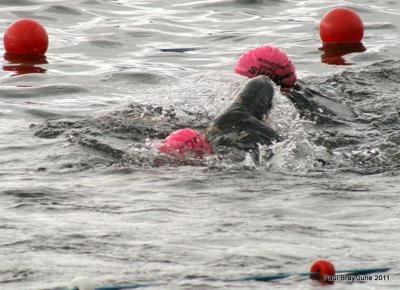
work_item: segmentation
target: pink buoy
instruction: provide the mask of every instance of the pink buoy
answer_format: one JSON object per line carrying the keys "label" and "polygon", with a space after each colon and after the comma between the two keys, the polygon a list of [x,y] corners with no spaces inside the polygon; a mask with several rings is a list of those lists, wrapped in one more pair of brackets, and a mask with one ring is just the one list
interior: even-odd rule
{"label": "pink buoy", "polygon": [[241,75],[251,78],[261,75],[265,75],[267,76],[278,85],[284,88],[289,88],[293,86],[297,80],[295,69],[295,67],[285,52],[278,48],[273,46],[262,46],[250,50],[241,55],[235,67],[235,72]]}
{"label": "pink buoy", "polygon": [[203,157],[204,155],[213,154],[213,151],[211,146],[206,139],[204,135],[193,129],[189,128],[183,128],[185,129],[180,129],[173,132],[164,139],[157,147],[160,152],[173,156],[180,157],[189,156],[193,156],[199,158]]}

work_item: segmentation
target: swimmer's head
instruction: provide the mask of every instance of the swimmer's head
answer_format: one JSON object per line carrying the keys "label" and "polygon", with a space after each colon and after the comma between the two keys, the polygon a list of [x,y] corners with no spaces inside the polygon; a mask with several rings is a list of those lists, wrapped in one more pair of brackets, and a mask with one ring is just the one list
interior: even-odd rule
{"label": "swimmer's head", "polygon": [[267,117],[272,107],[272,101],[274,93],[274,89],[271,80],[267,76],[261,75],[256,77],[249,80],[241,91],[237,95],[233,101],[242,105],[253,115],[258,119],[261,120]]}

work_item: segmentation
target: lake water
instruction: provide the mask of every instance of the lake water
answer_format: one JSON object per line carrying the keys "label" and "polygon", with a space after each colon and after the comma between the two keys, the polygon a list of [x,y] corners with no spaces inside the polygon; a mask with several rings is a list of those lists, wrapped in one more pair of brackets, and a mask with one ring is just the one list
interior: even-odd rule
{"label": "lake water", "polygon": [[[364,289],[399,289],[400,195],[400,103],[399,99],[400,67],[400,1],[264,0],[134,1],[124,0],[1,0],[1,31],[21,16],[37,19],[46,27],[51,41],[46,59],[23,65],[20,60],[3,59],[0,83],[0,288],[10,290],[30,289],[35,290],[61,289],[76,276],[86,276],[98,285],[129,283],[151,283],[150,289]],[[351,107],[358,115],[357,120],[336,126],[322,127],[300,118],[291,103],[277,92],[270,123],[286,140],[271,147],[275,156],[255,168],[248,160],[237,162],[210,157],[195,166],[154,166],[159,155],[152,147],[174,129],[185,126],[202,129],[229,104],[232,97],[247,80],[233,72],[236,59],[247,49],[265,44],[280,46],[296,64],[298,77],[309,87]],[[350,7],[357,11],[365,23],[364,52],[348,54],[335,60],[347,65],[331,65],[319,48],[318,22],[326,12],[337,5]],[[252,275],[286,272],[307,272],[312,262],[319,258],[330,259],[339,269],[391,267],[390,280],[361,283],[338,282],[327,287],[306,278],[295,277],[268,283],[249,281],[226,281]],[[137,119],[145,116],[144,124]]]}

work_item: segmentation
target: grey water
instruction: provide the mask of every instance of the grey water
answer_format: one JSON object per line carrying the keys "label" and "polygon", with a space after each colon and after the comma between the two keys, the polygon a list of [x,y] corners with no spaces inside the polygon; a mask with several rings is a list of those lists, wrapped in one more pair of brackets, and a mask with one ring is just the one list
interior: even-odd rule
{"label": "grey water", "polygon": [[[63,289],[73,277],[84,276],[99,285],[134,283],[150,283],[149,289],[399,289],[400,193],[400,102],[399,98],[400,72],[400,5],[398,1],[268,0],[131,1],[127,0],[5,0],[0,2],[1,32],[17,18],[27,17],[39,20],[48,30],[50,43],[46,59],[29,65],[3,58],[0,78],[0,290],[30,289],[35,290]],[[211,156],[197,164],[182,166],[173,163],[157,164],[160,156],[153,146],[176,128],[189,127],[201,130],[227,106],[247,79],[233,73],[235,62],[244,51],[260,45],[275,45],[285,50],[296,66],[298,77],[304,85],[322,95],[347,106],[357,114],[357,118],[325,126],[300,118],[292,104],[277,90],[269,123],[286,139],[269,148],[275,155],[257,167],[248,160],[236,162]],[[321,49],[318,33],[318,21],[331,7],[349,6],[359,13],[365,24],[364,44],[366,51],[347,54],[330,61]],[[246,276],[308,271],[312,262],[318,258],[330,259],[338,269],[391,267],[388,281],[339,282],[327,286],[303,277],[293,277],[273,282],[233,281]]]}

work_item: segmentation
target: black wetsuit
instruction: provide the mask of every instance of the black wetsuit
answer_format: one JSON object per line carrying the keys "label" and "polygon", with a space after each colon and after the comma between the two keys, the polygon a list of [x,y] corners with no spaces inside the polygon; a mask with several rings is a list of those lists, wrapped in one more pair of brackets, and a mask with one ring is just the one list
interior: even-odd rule
{"label": "black wetsuit", "polygon": [[259,155],[259,145],[270,145],[275,141],[280,141],[281,139],[279,135],[262,121],[267,117],[272,107],[272,102],[274,91],[272,84],[269,78],[265,76],[258,76],[248,81],[244,88],[238,94],[234,99],[233,103],[227,108],[223,114],[215,119],[206,131],[206,136],[208,140],[218,152],[224,151],[226,147],[235,148],[247,151],[252,153],[253,160],[257,162]]}
{"label": "black wetsuit", "polygon": [[[274,91],[271,81],[268,77],[261,75],[248,81],[245,86],[234,99],[233,103],[224,111],[222,115],[216,118],[209,127],[206,132],[206,136],[208,140],[213,146],[216,151],[225,154],[234,148],[249,152],[250,151],[254,162],[258,163],[259,159],[259,145],[270,145],[277,141],[283,140],[277,133],[263,122],[266,116],[270,113]],[[318,124],[326,125],[339,124],[355,118],[356,114],[346,106],[324,95],[317,91],[308,88],[300,82],[288,91],[283,92],[286,97],[291,101],[299,112],[300,116],[314,121]]]}
{"label": "black wetsuit", "polygon": [[348,107],[345,104],[338,102],[323,94],[306,86],[303,82],[299,81],[295,86],[288,91],[283,93],[294,105],[298,111],[301,117],[314,121],[319,125],[330,125],[341,124],[346,121],[350,121],[356,119],[356,114]]}

